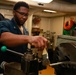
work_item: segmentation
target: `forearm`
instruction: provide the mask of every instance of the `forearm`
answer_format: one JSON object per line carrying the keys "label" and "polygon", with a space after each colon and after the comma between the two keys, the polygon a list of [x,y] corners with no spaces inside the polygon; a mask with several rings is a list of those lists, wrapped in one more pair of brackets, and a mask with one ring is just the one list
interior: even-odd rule
{"label": "forearm", "polygon": [[1,37],[1,41],[4,45],[9,46],[18,46],[19,45],[28,43],[29,36],[23,35],[17,35],[7,32],[3,33],[2,33]]}
{"label": "forearm", "polygon": [[9,46],[7,47],[11,47],[15,46],[13,47],[18,46],[24,44],[31,43],[29,44],[36,46],[34,47],[39,48],[43,50],[43,49],[47,47],[47,39],[41,36],[33,36],[21,35],[13,34],[9,32],[5,32],[1,34],[1,39],[0,40],[3,44],[4,45]]}

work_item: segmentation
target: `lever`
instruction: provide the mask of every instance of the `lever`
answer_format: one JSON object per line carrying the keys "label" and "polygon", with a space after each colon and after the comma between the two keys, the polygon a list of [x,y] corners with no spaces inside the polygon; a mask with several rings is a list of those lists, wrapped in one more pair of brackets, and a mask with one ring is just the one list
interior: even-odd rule
{"label": "lever", "polygon": [[6,46],[2,46],[1,49],[2,52],[6,52],[7,51],[17,54],[21,56],[24,56],[24,54],[17,52],[9,49],[8,50]]}
{"label": "lever", "polygon": [[50,66],[54,66],[64,64],[71,64],[76,65],[76,62],[69,61],[65,61],[63,62],[59,62],[50,64]]}

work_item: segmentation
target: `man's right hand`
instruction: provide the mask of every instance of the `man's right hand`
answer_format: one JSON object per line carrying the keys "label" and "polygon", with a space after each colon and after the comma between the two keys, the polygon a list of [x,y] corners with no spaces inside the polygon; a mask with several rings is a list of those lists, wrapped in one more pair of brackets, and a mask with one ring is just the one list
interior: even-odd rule
{"label": "man's right hand", "polygon": [[41,49],[42,50],[47,47],[47,39],[41,36],[28,36],[30,37],[29,42],[29,43],[37,48]]}

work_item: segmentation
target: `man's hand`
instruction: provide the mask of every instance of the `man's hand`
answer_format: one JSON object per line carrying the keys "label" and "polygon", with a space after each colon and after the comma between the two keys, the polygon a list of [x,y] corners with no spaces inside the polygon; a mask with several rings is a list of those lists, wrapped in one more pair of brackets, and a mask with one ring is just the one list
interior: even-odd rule
{"label": "man's hand", "polygon": [[40,48],[38,49],[42,50],[47,47],[47,39],[41,36],[30,36],[29,41],[29,43],[37,48]]}

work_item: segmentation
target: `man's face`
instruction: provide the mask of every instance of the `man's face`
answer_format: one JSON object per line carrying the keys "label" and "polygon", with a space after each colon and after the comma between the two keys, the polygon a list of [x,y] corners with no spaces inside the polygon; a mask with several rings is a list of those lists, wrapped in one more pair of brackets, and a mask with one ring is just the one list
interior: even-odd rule
{"label": "man's face", "polygon": [[20,7],[20,8],[14,11],[14,16],[15,20],[19,26],[23,25],[27,19],[28,18],[29,10],[28,8],[24,7]]}

